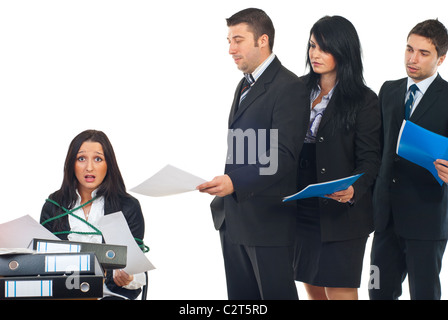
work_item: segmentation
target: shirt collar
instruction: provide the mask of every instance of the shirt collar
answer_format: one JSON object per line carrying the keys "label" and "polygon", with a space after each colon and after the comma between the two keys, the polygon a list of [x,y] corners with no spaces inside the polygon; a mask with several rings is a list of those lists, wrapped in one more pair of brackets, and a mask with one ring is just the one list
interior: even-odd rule
{"label": "shirt collar", "polygon": [[438,76],[438,72],[435,72],[434,75],[423,80],[418,83],[415,83],[415,82],[412,78],[408,77],[407,86],[408,91],[409,89],[409,88],[412,84],[416,84],[419,90],[422,94],[426,94],[425,93],[429,87],[436,78]]}
{"label": "shirt collar", "polygon": [[[92,191],[91,195],[92,199],[95,197],[96,197],[98,190],[99,189],[94,189],[96,190]],[[79,193],[78,189],[76,189],[76,193],[78,197],[78,198],[80,201],[81,197]]]}
{"label": "shirt collar", "polygon": [[[321,92],[321,88],[319,84],[317,84],[317,89],[313,89],[311,93],[311,102],[312,102],[318,97]],[[336,84],[329,92],[327,95],[323,96],[323,99],[328,100],[328,101],[331,100],[333,94],[337,84]]]}
{"label": "shirt collar", "polygon": [[274,59],[276,57],[274,53],[271,53],[269,57],[261,64],[250,74],[244,74],[245,77],[250,84],[253,85],[263,73],[271,63]]}

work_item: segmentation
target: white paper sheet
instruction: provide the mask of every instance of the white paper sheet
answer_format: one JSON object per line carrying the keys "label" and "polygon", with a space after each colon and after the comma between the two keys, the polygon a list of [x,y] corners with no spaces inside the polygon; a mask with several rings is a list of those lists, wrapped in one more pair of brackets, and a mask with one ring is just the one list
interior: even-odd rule
{"label": "white paper sheet", "polygon": [[0,255],[4,255],[23,254],[34,254],[35,252],[34,250],[26,248],[0,248]]}
{"label": "white paper sheet", "polygon": [[123,270],[129,274],[136,274],[151,270],[155,268],[142,251],[135,241],[134,237],[133,237],[125,219],[121,211],[116,213],[106,215],[102,217],[98,224],[98,227],[102,233],[105,241],[108,244],[123,245],[127,245],[127,265]]}
{"label": "white paper sheet", "polygon": [[172,195],[196,190],[197,186],[205,182],[205,180],[171,165],[167,165],[149,179],[148,179],[139,185],[131,189],[130,191],[148,196],[158,197]]}
{"label": "white paper sheet", "polygon": [[36,238],[51,240],[60,240],[44,227],[31,217],[28,215],[26,215],[11,221],[1,224],[0,225],[0,248],[27,248],[33,239]]}

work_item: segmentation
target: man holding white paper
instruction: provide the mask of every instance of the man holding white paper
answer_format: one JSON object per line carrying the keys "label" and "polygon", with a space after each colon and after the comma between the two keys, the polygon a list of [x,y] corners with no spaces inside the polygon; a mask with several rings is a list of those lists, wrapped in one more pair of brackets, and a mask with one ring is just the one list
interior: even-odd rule
{"label": "man holding white paper", "polygon": [[[448,189],[445,183],[441,186],[429,171],[401,157],[396,154],[397,142],[401,125],[405,119],[439,135],[448,136],[448,83],[439,76],[437,69],[445,59],[448,47],[448,37],[447,30],[439,20],[427,20],[416,25],[408,34],[405,56],[405,65],[408,77],[398,80],[385,82],[380,91],[379,100],[383,115],[383,126],[384,146],[381,166],[374,192],[374,205],[375,233],[371,254],[371,264],[378,268],[380,283],[376,283],[369,291],[370,299],[398,299],[402,292],[401,282],[408,276],[411,299],[439,300],[441,296],[439,275],[448,235]],[[448,164],[446,161],[436,161],[435,166],[440,171],[439,177],[447,182],[446,169],[440,170],[440,163]]]}
{"label": "man holding white paper", "polygon": [[228,298],[243,300],[276,299],[298,299],[293,276],[292,260],[295,225],[296,207],[294,203],[282,203],[282,197],[296,192],[296,175],[298,155],[305,136],[309,112],[305,85],[292,73],[282,66],[278,58],[272,52],[274,40],[274,28],[270,19],[261,9],[247,9],[237,13],[227,20],[229,29],[228,37],[229,51],[238,67],[245,75],[236,90],[229,120],[228,151],[225,170],[225,174],[198,186],[198,190],[217,196],[211,205],[215,228],[220,231],[226,274]]}

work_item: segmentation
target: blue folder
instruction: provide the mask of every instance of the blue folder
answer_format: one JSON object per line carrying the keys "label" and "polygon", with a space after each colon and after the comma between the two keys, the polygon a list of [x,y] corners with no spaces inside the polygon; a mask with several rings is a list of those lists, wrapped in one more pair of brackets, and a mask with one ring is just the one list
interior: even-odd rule
{"label": "blue folder", "polygon": [[439,177],[434,165],[434,161],[438,159],[448,160],[448,138],[425,129],[409,121],[404,120],[400,132],[398,140],[396,153],[400,156],[426,169],[431,173],[441,186],[443,182]]}
{"label": "blue folder", "polygon": [[299,192],[293,195],[285,197],[282,202],[302,199],[306,198],[317,197],[328,198],[325,196],[338,191],[344,190],[351,186],[358,178],[364,174],[364,173],[359,174],[344,178],[327,182],[322,183],[312,184],[308,186]]}

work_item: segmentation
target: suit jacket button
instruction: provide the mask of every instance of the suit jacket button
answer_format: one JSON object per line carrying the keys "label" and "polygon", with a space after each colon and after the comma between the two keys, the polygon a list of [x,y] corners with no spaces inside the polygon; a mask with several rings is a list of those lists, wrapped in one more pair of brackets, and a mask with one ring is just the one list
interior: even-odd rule
{"label": "suit jacket button", "polygon": [[324,142],[324,137],[321,136],[318,141],[319,142],[321,143]]}
{"label": "suit jacket button", "polygon": [[324,168],[321,169],[321,174],[325,174],[326,173],[326,169]]}
{"label": "suit jacket button", "polygon": [[393,178],[392,181],[393,183],[397,183],[398,178],[397,180],[397,178]]}

